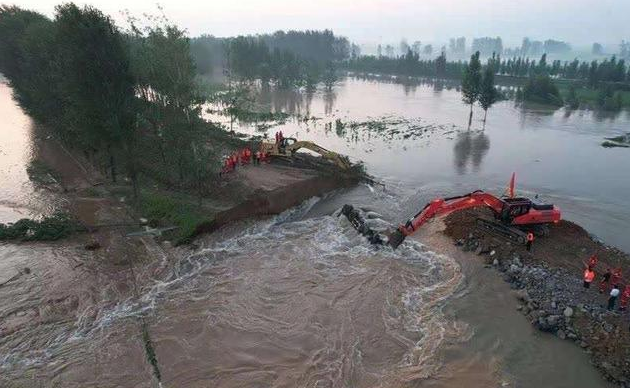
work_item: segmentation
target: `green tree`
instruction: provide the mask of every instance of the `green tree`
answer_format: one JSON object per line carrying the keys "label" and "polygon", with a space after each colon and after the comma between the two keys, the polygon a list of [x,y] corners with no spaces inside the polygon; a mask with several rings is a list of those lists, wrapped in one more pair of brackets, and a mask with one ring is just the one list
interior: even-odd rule
{"label": "green tree", "polygon": [[58,58],[59,79],[62,83],[62,92],[65,97],[64,122],[79,130],[81,147],[95,147],[108,150],[112,179],[116,179],[115,150],[119,149],[125,167],[134,187],[134,192],[137,197],[137,166],[135,158],[136,154],[137,129],[134,107],[134,81],[122,35],[111,19],[95,8],[87,6],[82,9],[73,4],[69,3],[57,7],[55,21]]}
{"label": "green tree", "polygon": [[478,99],[480,104],[484,111],[484,128],[486,123],[487,113],[488,109],[498,100],[499,95],[498,91],[495,86],[494,81],[494,66],[489,65],[484,70],[480,88],[479,98]]}
{"label": "green tree", "polygon": [[201,138],[201,127],[198,121],[202,100],[195,81],[196,71],[190,48],[190,44],[185,32],[163,20],[156,25],[148,26],[141,30],[132,23],[129,40],[130,52],[133,73],[136,80],[136,89],[138,97],[138,112],[142,118],[143,130],[151,133],[161,163],[145,163],[145,169],[153,170],[153,175],[158,175],[160,169],[167,177],[171,171],[180,185],[184,184],[190,170],[187,165],[189,159],[193,159],[192,144],[199,142]]}
{"label": "green tree", "polygon": [[480,54],[478,50],[471,57],[469,62],[464,69],[461,90],[463,102],[470,105],[470,110],[468,128],[471,126],[473,114],[473,105],[479,99],[481,82],[481,63],[479,58]]}
{"label": "green tree", "polygon": [[566,102],[567,104],[570,109],[577,109],[579,106],[579,102],[576,91],[575,86],[572,84],[569,85],[568,93],[566,98]]}
{"label": "green tree", "polygon": [[531,77],[529,78],[523,89],[523,100],[544,104],[557,105],[562,105],[563,101],[561,97],[558,89],[551,78],[547,75],[541,75],[543,76]]}
{"label": "green tree", "polygon": [[328,91],[332,90],[332,89],[334,85],[337,80],[336,71],[334,64],[331,62],[326,63],[326,68],[323,77],[323,79],[325,86]]}
{"label": "green tree", "polygon": [[600,109],[607,111],[618,111],[622,108],[623,102],[622,96],[620,92],[615,92],[611,86],[604,86],[599,89],[597,97],[597,104]]}

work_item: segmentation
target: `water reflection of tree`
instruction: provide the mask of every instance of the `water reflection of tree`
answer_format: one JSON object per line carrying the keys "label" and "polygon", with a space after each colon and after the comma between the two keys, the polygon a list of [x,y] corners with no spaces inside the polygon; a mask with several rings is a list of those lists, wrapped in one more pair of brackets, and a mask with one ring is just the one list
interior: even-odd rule
{"label": "water reflection of tree", "polygon": [[425,86],[433,88],[434,91],[439,92],[445,89],[448,90],[457,89],[460,84],[460,80],[452,80],[421,77],[395,76],[380,75],[359,73],[353,73],[350,78],[366,81],[382,83],[399,84],[403,86],[403,90],[405,94],[409,94],[411,92],[415,92],[418,86]]}
{"label": "water reflection of tree", "polygon": [[415,94],[418,85],[414,82],[403,82],[402,85],[403,85],[404,93],[407,97],[410,94]]}
{"label": "water reflection of tree", "polygon": [[265,109],[268,109],[275,112],[284,112],[292,115],[301,113],[302,108],[304,101],[304,95],[299,90],[289,89],[281,89],[264,86],[260,88],[260,93],[258,97],[258,104]]}
{"label": "water reflection of tree", "polygon": [[314,95],[314,90],[307,90],[305,96],[305,116],[310,118],[311,114],[311,108],[312,102]]}
{"label": "water reflection of tree", "polygon": [[454,147],[454,163],[456,171],[460,176],[467,172],[468,166],[471,166],[473,172],[478,172],[485,156],[490,148],[490,141],[487,135],[483,132],[474,133],[474,132],[467,131],[459,135]]}
{"label": "water reflection of tree", "polygon": [[336,98],[336,93],[332,90],[326,90],[323,95],[324,107],[324,111],[325,115],[331,115],[333,110]]}

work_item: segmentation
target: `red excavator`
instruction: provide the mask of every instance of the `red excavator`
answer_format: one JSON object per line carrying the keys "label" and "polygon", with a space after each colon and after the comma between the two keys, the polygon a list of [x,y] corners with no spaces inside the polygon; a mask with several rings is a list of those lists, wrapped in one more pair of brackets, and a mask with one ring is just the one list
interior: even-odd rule
{"label": "red excavator", "polygon": [[487,207],[491,209],[494,215],[494,219],[478,218],[476,222],[479,226],[503,237],[521,244],[525,244],[527,233],[531,232],[538,236],[548,235],[548,225],[559,222],[561,218],[561,212],[557,206],[549,204],[538,204],[527,198],[514,196],[514,190],[515,174],[513,174],[508,188],[508,194],[500,198],[480,190],[459,196],[447,198],[439,198],[430,202],[417,214],[390,234],[386,240],[380,234],[369,227],[359,212],[350,205],[345,205],[342,209],[341,214],[345,215],[359,232],[367,237],[372,244],[388,244],[395,249],[403,242],[405,238],[413,233],[431,218],[474,207]]}

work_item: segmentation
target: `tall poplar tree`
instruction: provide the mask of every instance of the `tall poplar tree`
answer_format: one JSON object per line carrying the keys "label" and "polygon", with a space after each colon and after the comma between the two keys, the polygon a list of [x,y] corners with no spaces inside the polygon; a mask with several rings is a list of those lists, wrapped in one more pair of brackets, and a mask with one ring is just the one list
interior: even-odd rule
{"label": "tall poplar tree", "polygon": [[498,100],[498,92],[494,84],[494,67],[489,65],[484,71],[480,87],[480,91],[478,100],[481,106],[484,110],[484,117],[483,121],[485,126],[487,116],[487,112],[490,107]]}
{"label": "tall poplar tree", "polygon": [[481,83],[481,63],[479,58],[480,54],[478,50],[471,57],[470,61],[464,69],[461,92],[463,100],[465,103],[470,105],[470,111],[468,129],[471,126],[473,114],[473,105],[479,99]]}

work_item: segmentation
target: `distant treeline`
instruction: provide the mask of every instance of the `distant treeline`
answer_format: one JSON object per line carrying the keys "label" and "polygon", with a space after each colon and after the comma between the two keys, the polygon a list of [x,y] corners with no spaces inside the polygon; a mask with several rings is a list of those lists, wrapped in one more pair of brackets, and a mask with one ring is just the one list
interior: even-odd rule
{"label": "distant treeline", "polygon": [[466,63],[461,61],[455,62],[448,62],[444,53],[432,60],[423,60],[419,59],[419,54],[409,50],[406,55],[393,58],[384,56],[360,56],[343,62],[342,67],[347,70],[355,72],[381,74],[444,78],[458,79],[462,77],[463,71]]}
{"label": "distant treeline", "polygon": [[[547,63],[547,54],[543,54],[539,61],[520,57],[508,59],[501,59],[499,55],[491,58],[497,74],[518,77],[527,77],[544,74],[554,77],[575,80],[582,80],[595,87],[600,82],[630,82],[630,69],[623,59],[619,60],[614,56],[603,61],[581,62],[576,59],[570,62],[557,60]],[[406,55],[400,56],[395,58],[371,56],[363,56],[345,61],[343,66],[348,70],[357,72],[426,77],[436,77],[460,79],[468,62],[462,61],[447,61],[445,52],[433,60],[421,60],[417,54],[409,50]]]}
{"label": "distant treeline", "polygon": [[523,77],[542,73],[561,78],[574,80],[576,79],[588,81],[589,85],[596,85],[599,81],[608,82],[625,82],[630,81],[630,70],[623,59],[617,60],[615,56],[600,62],[595,60],[590,62],[580,61],[576,59],[570,62],[566,61],[555,60],[549,63],[547,61],[545,53],[539,61],[531,60],[519,57],[506,60],[500,60],[500,65],[498,69],[498,74]]}
{"label": "distant treeline", "polygon": [[210,125],[199,118],[202,101],[197,92],[195,81],[196,74],[188,40],[183,31],[172,25],[166,25],[139,29],[132,24],[127,32],[120,31],[108,16],[90,6],[82,8],[71,3],[58,6],[52,20],[38,13],[11,6],[0,6],[0,70],[10,82],[17,102],[26,112],[53,132],[57,138],[103,168],[115,181],[118,169],[132,180],[136,193],[140,174],[177,186],[196,186],[207,179],[210,165],[208,151],[203,146]]}
{"label": "distant treeline", "polygon": [[312,87],[320,81],[329,81],[334,71],[334,63],[346,59],[350,54],[351,46],[347,38],[335,36],[331,30],[321,31],[278,31],[272,34],[226,38],[218,38],[206,35],[193,39],[191,43],[192,54],[197,64],[198,71],[202,74],[209,74],[218,69],[226,69],[229,76],[242,81],[260,80],[264,83],[271,82],[283,88],[302,86]]}

